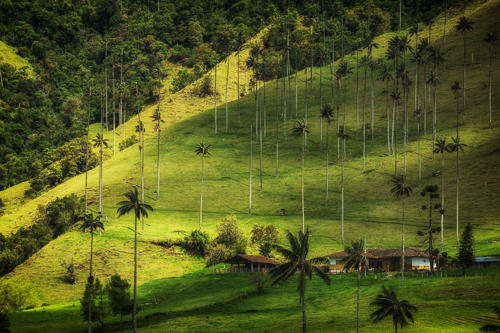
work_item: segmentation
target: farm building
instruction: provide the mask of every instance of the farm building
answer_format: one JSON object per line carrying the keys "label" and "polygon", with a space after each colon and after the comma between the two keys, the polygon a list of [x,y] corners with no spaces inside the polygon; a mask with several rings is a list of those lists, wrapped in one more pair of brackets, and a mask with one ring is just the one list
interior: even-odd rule
{"label": "farm building", "polygon": [[[366,257],[368,261],[368,269],[377,272],[401,271],[401,249],[366,249]],[[427,251],[420,248],[410,248],[405,248],[405,270],[430,270],[430,265]],[[325,255],[329,260],[329,270],[332,272],[339,272],[344,270],[345,261],[349,256],[348,252],[342,251],[341,251]]]}
{"label": "farm building", "polygon": [[268,257],[257,255],[239,254],[224,261],[224,264],[230,264],[228,271],[233,272],[268,272],[272,268],[276,266],[281,264],[280,262]]}

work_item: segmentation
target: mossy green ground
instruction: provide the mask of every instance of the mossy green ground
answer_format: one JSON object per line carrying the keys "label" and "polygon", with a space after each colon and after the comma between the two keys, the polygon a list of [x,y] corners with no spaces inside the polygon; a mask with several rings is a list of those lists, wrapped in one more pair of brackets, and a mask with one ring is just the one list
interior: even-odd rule
{"label": "mossy green ground", "polygon": [[[166,120],[161,140],[161,175],[160,200],[156,201],[156,140],[152,124],[147,122],[148,136],[145,148],[145,171],[146,199],[155,209],[146,221],[145,234],[140,236],[139,283],[145,293],[148,285],[168,289],[169,281],[184,281],[182,275],[200,270],[204,264],[203,260],[191,258],[178,250],[166,250],[147,241],[174,239],[198,227],[201,159],[194,154],[194,146],[202,140],[212,144],[212,156],[206,160],[203,229],[214,236],[216,226],[227,214],[235,214],[247,235],[254,223],[276,225],[283,235],[285,230],[297,231],[301,228],[300,203],[300,158],[301,140],[291,134],[295,120],[293,85],[286,130],[280,120],[279,177],[275,173],[275,107],[277,98],[274,81],[267,84],[266,99],[267,131],[263,144],[263,188],[259,189],[259,164],[258,145],[254,139],[253,200],[252,216],[248,214],[249,127],[255,122],[253,95],[247,95],[240,102],[241,118],[238,122],[236,101],[229,104],[229,132],[225,132],[225,109],[224,102],[225,67],[223,63],[218,69],[218,136],[213,131],[214,110],[210,108],[210,97],[203,99],[190,98],[185,91],[173,96],[164,95]],[[488,102],[487,85],[488,55],[483,38],[487,31],[499,31],[500,1],[491,0],[470,6],[467,13],[474,23],[474,30],[467,34],[468,58],[474,53],[474,63],[467,67],[467,107],[460,124],[461,140],[468,145],[460,158],[460,232],[468,221],[474,226],[476,254],[498,254],[500,250],[500,209],[496,193],[500,185],[500,151],[499,111],[500,63],[495,58],[493,77],[493,129],[488,129]],[[368,126],[366,169],[362,170],[362,131],[356,126],[355,73],[347,80],[347,158],[345,165],[345,241],[366,237],[369,247],[398,247],[401,239],[401,203],[390,194],[390,179],[394,172],[394,155],[387,155],[384,84],[377,81],[375,85],[375,140],[371,143]],[[305,167],[305,193],[306,223],[311,228],[311,255],[322,255],[342,248],[340,217],[340,169],[336,154],[336,122],[330,126],[330,182],[329,203],[325,206],[325,146],[320,146],[319,127],[319,68],[315,68],[313,94],[308,106],[310,129]],[[104,166],[104,212],[108,217],[103,234],[96,237],[97,275],[103,278],[117,272],[132,281],[133,216],[116,217],[117,203],[131,186],[126,182],[139,183],[139,152],[136,144],[112,157],[109,151]],[[77,300],[83,290],[88,263],[89,236],[75,230],[58,238],[6,277],[21,276],[35,284],[42,302],[50,304]],[[248,298],[248,305],[232,304],[227,308],[240,307],[242,312],[230,316],[206,314],[201,310],[191,317],[168,318],[165,330],[191,331],[214,320],[214,330],[223,325],[231,330],[279,328],[290,323],[297,328],[296,298],[281,293],[295,293],[295,286],[289,285],[262,297]],[[445,331],[454,325],[452,318],[474,317],[489,311],[488,298],[499,290],[493,285],[485,286],[478,277],[470,283],[471,293],[484,296],[461,298],[447,307],[445,297],[438,302],[425,298],[424,290],[429,282],[437,288],[427,297],[439,297],[436,293],[452,281],[460,287],[463,280],[409,281],[408,298],[416,297],[424,314],[413,329],[417,331]],[[417,177],[417,157],[416,124],[412,117],[410,121],[408,153],[408,175],[415,193],[407,202],[407,222],[406,237],[408,246],[424,246],[423,240],[415,234],[427,224],[427,215],[420,210],[423,200],[418,193],[427,184],[440,184],[440,178],[431,176],[440,167],[440,157],[432,155],[431,116],[429,108],[427,134],[422,137],[423,172],[421,182]],[[438,136],[455,136],[455,102],[450,87],[454,80],[462,81],[462,36],[455,31],[456,16],[448,20],[445,54],[446,62],[440,70],[437,108]],[[6,213],[0,220],[0,232],[8,233],[32,222],[37,206],[71,193],[84,194],[84,175],[80,175],[48,191],[36,199],[22,202],[23,183],[0,193],[0,197],[8,197]],[[353,287],[329,288],[314,283],[311,287],[310,318],[319,325],[317,331],[338,325],[350,331],[353,324],[353,312],[343,309],[353,301]],[[455,181],[454,154],[446,156],[445,185],[445,251],[456,254]],[[39,310],[13,315],[14,325],[56,325],[49,316],[62,316],[61,325],[76,326],[81,322],[76,309],[64,304]],[[215,277],[192,275],[193,284],[206,282],[206,288],[174,293],[176,301],[193,301],[185,310],[225,299],[216,295]],[[63,270],[60,262],[73,260],[78,268],[77,284],[73,287],[60,282]],[[98,168],[89,172],[90,201],[94,210],[97,203]],[[304,115],[304,72],[299,72],[299,119]],[[329,69],[322,70],[324,102],[329,101]],[[383,56],[387,41],[393,33],[376,38],[381,47],[375,51],[375,58]],[[442,20],[437,20],[433,26],[433,43],[439,43],[442,35]],[[226,282],[232,290],[248,279],[228,274]],[[364,303],[379,289],[378,285],[364,290]],[[413,114],[413,89],[410,89],[408,112]],[[402,169],[402,138],[400,134],[398,161]],[[127,123],[127,137],[132,134],[135,118]],[[149,106],[142,115],[147,121],[155,106]],[[327,295],[316,306],[314,295]],[[231,81],[237,76],[232,59]],[[258,307],[259,312],[250,314],[244,312]],[[363,310],[365,331],[368,312]],[[288,216],[279,216],[280,209],[285,209]],[[367,331],[384,330],[383,325]],[[350,66],[354,67],[354,58],[349,56]],[[366,110],[368,119],[369,107],[367,94]],[[29,327],[15,326],[24,332]],[[193,100],[201,105],[193,109]],[[234,86],[229,97],[234,100]],[[427,303],[433,310],[423,310]],[[336,321],[329,324],[332,314]],[[109,131],[106,138],[113,139]],[[173,279],[153,281],[178,276]]]}

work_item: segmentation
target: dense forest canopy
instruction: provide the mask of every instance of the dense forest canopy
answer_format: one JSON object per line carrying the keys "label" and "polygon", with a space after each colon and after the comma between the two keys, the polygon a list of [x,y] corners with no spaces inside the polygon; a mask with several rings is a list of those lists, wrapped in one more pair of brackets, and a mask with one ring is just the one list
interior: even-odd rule
{"label": "dense forest canopy", "polygon": [[[290,30],[292,71],[305,68],[311,44],[323,45],[323,51],[313,55],[316,65],[328,61],[328,42],[343,39],[345,53],[364,43],[372,36],[391,29],[397,29],[399,17],[397,0],[323,1],[288,1],[244,0],[240,1],[106,0],[1,0],[0,5],[0,39],[18,48],[19,54],[29,60],[37,74],[33,76],[0,61],[0,69],[3,77],[0,92],[0,190],[38,175],[47,164],[40,162],[54,155],[51,151],[75,138],[84,136],[87,124],[87,112],[90,112],[90,122],[99,121],[101,108],[106,108],[108,114],[112,112],[111,100],[122,98],[125,120],[144,103],[153,102],[161,80],[168,74],[167,61],[181,64],[186,68],[177,82],[177,90],[196,79],[265,26],[273,25],[265,39],[267,64],[280,63],[284,48],[284,30]],[[428,0],[410,1],[403,1],[403,29],[416,21],[427,21],[442,10],[445,0],[437,2]],[[282,75],[279,71],[271,74],[267,70],[264,79]],[[108,125],[112,117],[105,117]]]}

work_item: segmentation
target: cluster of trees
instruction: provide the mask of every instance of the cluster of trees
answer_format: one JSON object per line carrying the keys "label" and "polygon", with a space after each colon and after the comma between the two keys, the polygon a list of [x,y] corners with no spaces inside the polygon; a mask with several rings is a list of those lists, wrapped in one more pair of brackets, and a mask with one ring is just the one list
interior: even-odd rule
{"label": "cluster of trees", "polygon": [[27,228],[22,227],[9,236],[0,235],[0,277],[12,271],[18,265],[25,261],[40,249],[51,241],[70,229],[74,225],[82,220],[84,215],[84,205],[82,200],[75,195],[72,195],[59,198],[48,204],[46,208],[40,207],[34,223],[31,227]]}

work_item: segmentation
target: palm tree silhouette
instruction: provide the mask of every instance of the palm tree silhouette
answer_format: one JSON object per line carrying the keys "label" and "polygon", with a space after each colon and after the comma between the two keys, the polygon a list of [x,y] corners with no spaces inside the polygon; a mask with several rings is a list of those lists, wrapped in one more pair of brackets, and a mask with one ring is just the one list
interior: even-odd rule
{"label": "palm tree silhouette", "polygon": [[498,41],[498,38],[495,32],[488,32],[485,37],[484,40],[488,44],[489,48],[489,70],[488,74],[489,90],[489,127],[492,128],[492,74],[492,48],[494,43]]}
{"label": "palm tree silhouette", "polygon": [[118,203],[119,206],[117,210],[118,218],[132,211],[134,212],[135,223],[134,226],[134,291],[133,314],[133,329],[134,333],[136,332],[137,328],[137,320],[136,316],[137,312],[137,220],[142,217],[148,217],[148,210],[153,212],[153,208],[150,205],[139,200],[139,195],[138,191],[135,186],[133,189],[123,194],[127,199]]}
{"label": "palm tree silhouette", "polygon": [[309,251],[309,239],[310,233],[308,227],[304,232],[299,230],[298,237],[295,236],[288,230],[286,236],[289,242],[290,248],[285,248],[279,245],[275,246],[275,250],[281,254],[285,258],[286,262],[273,268],[270,273],[274,280],[271,285],[288,280],[291,277],[297,272],[299,273],[299,282],[298,287],[299,295],[299,299],[302,309],[302,332],[306,333],[306,305],[305,301],[306,281],[306,277],[312,278],[313,273],[319,276],[325,283],[330,284],[330,279],[326,273],[322,271],[322,269],[315,265],[329,262],[326,258],[322,257],[318,258],[307,259]]}
{"label": "palm tree silhouette", "polygon": [[321,117],[325,119],[327,124],[326,131],[326,177],[325,198],[325,205],[329,204],[328,203],[328,199],[329,189],[328,191],[329,181],[328,167],[329,161],[329,127],[332,119],[334,115],[333,106],[330,104],[326,104],[322,107],[321,112]]}
{"label": "palm tree silhouette", "polygon": [[365,254],[365,244],[362,238],[359,240],[351,242],[351,247],[346,247],[345,250],[349,255],[344,266],[345,271],[347,272],[351,269],[354,269],[357,273],[357,321],[356,332],[359,332],[359,310],[360,288],[360,272],[363,267],[367,267],[368,263]]}
{"label": "palm tree silhouette", "polygon": [[465,113],[466,103],[466,32],[473,30],[472,26],[473,22],[464,16],[462,16],[457,23],[456,26],[457,31],[461,32],[463,37],[463,110]]}
{"label": "palm tree silhouette", "polygon": [[382,293],[377,295],[374,301],[369,304],[378,308],[370,315],[374,323],[378,323],[387,317],[392,316],[395,332],[398,333],[398,325],[402,328],[408,325],[410,321],[412,324],[414,320],[412,312],[417,312],[417,308],[411,304],[410,304],[408,300],[399,300],[393,286],[388,290],[384,285],[382,288]]}
{"label": "palm tree silhouette", "polygon": [[462,143],[457,132],[457,136],[456,138],[452,138],[452,142],[447,145],[447,151],[450,152],[456,152],[456,232],[457,242],[459,242],[459,152],[464,150],[464,147],[466,147],[466,144]]}
{"label": "palm tree silhouette", "polygon": [[444,154],[448,149],[446,141],[446,137],[441,139],[439,137],[434,144],[433,153],[441,154],[441,168],[440,172],[441,176],[441,226],[440,230],[441,236],[440,234],[441,240],[441,252],[443,252],[444,242],[444,206],[445,202],[444,197],[444,173],[445,161]]}
{"label": "palm tree silhouette", "polygon": [[408,184],[405,175],[401,175],[399,176],[393,176],[392,181],[393,185],[390,191],[392,193],[397,197],[395,198],[400,198],[402,202],[402,242],[401,263],[401,270],[402,284],[404,284],[405,259],[405,200],[405,196],[408,197],[412,194],[412,187]]}
{"label": "palm tree silhouette", "polygon": [[205,156],[210,156],[211,154],[210,150],[211,146],[210,144],[205,144],[202,140],[202,142],[196,145],[195,151],[196,155],[201,156],[202,162],[201,178],[200,195],[200,203],[199,224],[199,228],[201,231],[202,223],[202,218],[203,200],[203,196],[204,174],[204,160]]}
{"label": "palm tree silhouette", "polygon": [[302,137],[302,156],[301,179],[301,192],[302,214],[302,230],[304,233],[305,223],[305,219],[304,196],[304,170],[305,148],[305,139],[306,135],[310,132],[307,126],[304,121],[297,121],[296,125],[293,129],[293,133],[297,135]]}
{"label": "palm tree silhouette", "polygon": [[[92,213],[84,215],[83,223],[80,226],[81,231],[84,232],[89,229],[91,235],[90,258],[89,271],[88,282],[92,285],[94,280],[93,275],[93,240],[94,230],[104,230],[104,226],[102,222],[102,216],[100,213],[95,219]],[[90,299],[88,303],[89,303],[88,316],[88,331],[91,332],[92,328],[92,299]],[[92,293],[89,293],[89,296],[92,297]]]}

